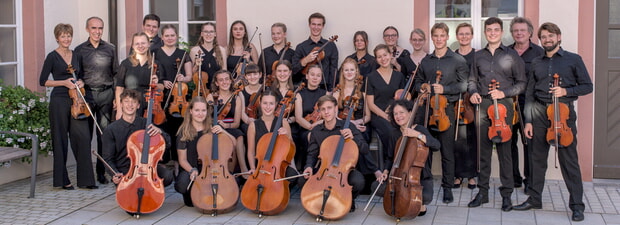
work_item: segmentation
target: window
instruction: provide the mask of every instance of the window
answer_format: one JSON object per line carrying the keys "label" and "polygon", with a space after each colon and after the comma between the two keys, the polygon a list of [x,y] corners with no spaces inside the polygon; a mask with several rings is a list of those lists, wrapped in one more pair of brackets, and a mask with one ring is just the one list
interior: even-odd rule
{"label": "window", "polygon": [[[484,35],[484,21],[490,17],[498,17],[504,21],[503,27],[504,31],[502,41],[506,46],[514,42],[510,33],[510,22],[514,17],[523,15],[523,0],[431,0],[430,9],[431,7],[431,16],[430,21],[446,23],[450,29],[448,44],[449,47],[454,50],[460,47],[456,38],[456,28],[458,24],[465,22],[470,23],[474,28],[474,36],[472,42],[472,47],[479,49],[487,45]],[[430,38],[430,33],[426,35]]]}
{"label": "window", "polygon": [[17,46],[22,46],[21,24],[21,1],[9,0],[0,0],[0,5],[4,6],[0,8],[0,77],[5,85],[17,85],[23,83],[23,71],[20,63],[22,60],[22,48]]}
{"label": "window", "polygon": [[180,37],[183,37],[179,41],[187,42],[191,45],[196,45],[200,32],[200,26],[206,22],[215,22],[215,0],[181,0],[177,1],[163,0],[149,0],[145,7],[151,7],[145,12],[157,14],[161,19],[161,24],[173,24],[178,28]]}

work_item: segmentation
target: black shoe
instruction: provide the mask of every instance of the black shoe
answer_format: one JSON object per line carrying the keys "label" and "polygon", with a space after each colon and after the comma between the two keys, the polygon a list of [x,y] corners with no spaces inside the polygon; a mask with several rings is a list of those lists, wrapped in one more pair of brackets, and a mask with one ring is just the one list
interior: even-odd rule
{"label": "black shoe", "polygon": [[529,190],[528,192],[529,186],[529,185],[524,179],[524,194],[529,195]]}
{"label": "black shoe", "polygon": [[455,182],[458,180],[459,183],[457,184],[458,183],[454,183],[452,188],[460,188],[462,184],[463,178],[455,178]]}
{"label": "black shoe", "polygon": [[98,186],[94,185],[90,185],[88,186],[78,186],[79,188],[86,189],[98,189]]}
{"label": "black shoe", "polygon": [[468,189],[472,189],[472,190],[476,188],[478,186],[475,184],[469,184],[467,185]]}
{"label": "black shoe", "polygon": [[510,197],[503,197],[502,200],[502,211],[507,212],[511,211],[513,209],[512,202]]}
{"label": "black shoe", "polygon": [[74,190],[75,189],[73,185],[68,185],[70,186],[62,186],[62,189],[67,190]]}
{"label": "black shoe", "polygon": [[518,188],[522,187],[522,183],[520,180],[519,182],[515,181],[514,184],[514,188]]}
{"label": "black shoe", "polygon": [[444,191],[443,198],[443,203],[449,204],[449,203],[453,202],[453,197],[452,190],[449,188],[443,188],[443,193]]}
{"label": "black shoe", "polygon": [[526,201],[521,204],[514,206],[513,207],[514,210],[523,211],[533,209],[542,209],[542,206],[536,206],[531,204],[527,201]]}
{"label": "black shoe", "polygon": [[105,176],[106,175],[101,174],[101,175],[96,176],[98,177],[97,180],[100,184],[108,184],[109,182]]}
{"label": "black shoe", "polygon": [[427,211],[426,210],[424,211],[419,211],[419,212],[418,216],[422,216],[426,215]]}
{"label": "black shoe", "polygon": [[489,202],[488,197],[487,195],[484,195],[480,193],[478,193],[474,199],[468,203],[468,207],[478,207],[482,204],[484,203],[488,203]]}
{"label": "black shoe", "polygon": [[570,218],[574,221],[582,221],[584,220],[584,216],[583,211],[579,210],[573,210],[572,218]]}

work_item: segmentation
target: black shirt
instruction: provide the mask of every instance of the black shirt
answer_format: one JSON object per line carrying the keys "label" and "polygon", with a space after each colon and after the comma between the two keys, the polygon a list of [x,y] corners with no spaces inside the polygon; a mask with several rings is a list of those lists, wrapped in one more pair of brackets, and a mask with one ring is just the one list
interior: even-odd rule
{"label": "black shirt", "polygon": [[579,55],[564,50],[561,48],[550,58],[545,55],[540,56],[534,59],[531,64],[532,68],[530,72],[529,79],[526,91],[526,98],[524,116],[526,123],[531,123],[532,119],[531,110],[531,106],[534,102],[538,101],[551,104],[552,100],[549,91],[550,84],[553,84],[554,80],[552,76],[557,73],[560,78],[560,86],[566,89],[567,95],[559,98],[559,101],[567,103],[577,100],[578,96],[586,95],[593,91],[593,85],[588,72],[582,59]]}
{"label": "black shirt", "polygon": [[379,66],[376,61],[375,57],[374,57],[367,53],[361,58],[357,58],[357,53],[354,53],[350,55],[349,54],[348,58],[351,58],[357,61],[360,73],[365,78],[369,74],[375,70],[379,68]]}
{"label": "black shirt", "polygon": [[[167,55],[165,51],[161,47],[155,51],[155,57],[158,62],[160,67],[157,69],[161,71],[162,82],[164,80],[174,82],[178,68],[176,62],[177,59],[182,61],[185,51],[178,48],[170,55]],[[185,75],[184,64],[190,61],[189,53],[185,57],[184,62],[180,62],[181,70],[178,72]]]}
{"label": "black shirt", "polygon": [[[181,141],[181,137],[177,135],[177,142],[176,140],[177,146],[177,150],[185,150],[186,152],[186,158],[189,164],[194,168],[198,168],[198,159],[197,144],[199,139],[205,134],[208,134],[202,131],[198,131],[197,135],[194,139],[187,141]],[[207,133],[210,134],[211,136],[211,133]]]}
{"label": "black shirt", "polygon": [[118,59],[116,53],[116,48],[113,44],[100,40],[98,47],[95,48],[89,39],[75,48],[75,52],[78,56],[78,60],[82,68],[79,75],[83,77],[85,85],[94,88],[99,88],[112,86],[114,82],[114,78],[118,71]]}
{"label": "black shirt", "polygon": [[392,101],[396,90],[401,89],[405,86],[405,79],[402,73],[395,70],[392,71],[391,77],[388,83],[382,77],[377,70],[376,70],[368,75],[367,88],[367,95],[371,95],[374,96],[374,104],[378,106],[380,109],[385,110]]}
{"label": "black shirt", "polygon": [[[521,57],[524,62],[525,66],[525,74],[528,75],[530,71],[531,65],[531,61],[532,63],[533,59],[542,55],[545,54],[544,49],[541,47],[535,44],[530,41],[528,49],[522,53],[520,57]],[[514,49],[515,45],[514,42],[513,44],[508,46],[509,48]]]}
{"label": "black shirt", "polygon": [[458,49],[454,52],[464,57],[467,63],[468,69],[471,70],[471,65],[473,64],[474,56],[476,51],[473,47],[472,50],[466,55],[462,55],[459,51],[459,49]]}
{"label": "black shirt", "polygon": [[447,98],[448,102],[455,102],[459,100],[460,93],[467,91],[467,80],[469,76],[469,68],[465,59],[461,55],[454,53],[452,50],[448,49],[444,56],[440,58],[435,55],[435,52],[426,56],[421,62],[417,73],[414,79],[415,87],[415,91],[420,91],[421,85],[424,83],[429,83],[434,84],[436,81],[437,71],[441,71],[442,75],[439,84],[443,85],[444,89],[443,95]]}
{"label": "black shirt", "polygon": [[[207,73],[209,77],[208,81],[208,85],[212,84],[214,79],[214,73],[218,71],[222,69],[222,68],[218,63],[216,58],[214,54],[215,49],[219,47],[220,46],[216,46],[209,51],[207,51],[204,47],[200,46],[199,46],[203,54],[202,56],[202,60],[201,71],[203,71]],[[206,87],[209,88],[209,86]]]}
{"label": "black shirt", "polygon": [[405,76],[405,80],[408,80],[412,73],[416,70],[417,66],[413,61],[410,56],[411,54],[408,50],[404,49],[403,51],[396,60],[400,64],[401,68],[400,72]]}
{"label": "black shirt", "polygon": [[163,40],[157,35],[152,38],[150,38],[150,46],[149,48],[151,52],[155,52],[156,50],[161,48],[164,44],[163,45]]}
{"label": "black shirt", "polygon": [[[67,72],[68,66],[62,57],[57,51],[54,50],[48,54],[44,62],[39,81],[41,86],[45,86],[47,80],[51,72],[53,80],[59,81],[68,79],[73,78],[73,74]],[[64,86],[58,86],[53,88],[50,97],[69,97],[68,88]],[[71,64],[75,70],[76,76],[79,74],[80,66],[78,59],[75,53],[72,55]],[[77,78],[80,79],[80,77]]]}
{"label": "black shirt", "polygon": [[338,63],[338,50],[336,46],[333,42],[329,43],[326,39],[322,38],[317,42],[311,41],[313,40],[309,38],[301,43],[297,45],[295,49],[295,53],[292,59],[293,74],[298,74],[304,69],[301,64],[301,59],[307,56],[311,52],[314,47],[320,47],[327,43],[327,44],[323,50],[325,51],[325,58],[319,63],[322,67],[323,71],[323,78],[320,87],[324,87],[326,83],[327,91],[331,91],[334,85],[334,78],[336,83],[338,82],[338,78],[335,75],[337,71]]}
{"label": "black shirt", "polygon": [[[399,146],[396,146],[398,139],[402,136],[402,132],[399,127],[395,127],[392,132],[392,136],[390,137],[390,141],[388,145],[383,152],[384,158],[384,166],[383,170],[391,170],[393,164],[396,151]],[[440,149],[440,142],[430,134],[430,133],[425,127],[421,125],[417,125],[414,129],[415,130],[422,133],[426,136],[426,146],[435,151]],[[405,149],[408,150],[410,149]],[[428,153],[431,154],[433,153]]]}
{"label": "black shirt", "polygon": [[302,99],[302,116],[304,117],[309,114],[311,114],[314,110],[315,105],[320,97],[325,95],[326,94],[326,90],[318,88],[313,90],[309,90],[308,88],[305,88],[298,92]]}
{"label": "black shirt", "polygon": [[[275,49],[273,45],[266,48],[262,51],[258,61],[258,65],[261,69],[261,71],[265,71],[267,75],[269,75],[273,73],[272,68],[274,62],[280,59],[283,48],[278,53]],[[295,52],[292,48],[288,48],[282,60],[286,60],[292,63],[292,59]],[[264,64],[266,68],[263,70],[263,56],[265,60]]]}
{"label": "black shirt", "polygon": [[[148,89],[151,81],[151,67],[148,62],[142,65],[133,66],[129,58],[122,61],[120,67],[119,72],[115,79],[117,87],[123,87],[126,89],[137,90],[143,93]],[[160,70],[158,69],[157,75],[159,79],[159,83],[161,83],[162,79],[160,74]],[[155,60],[155,63],[159,65],[159,61]]]}
{"label": "black shirt", "polygon": [[[336,124],[334,128],[330,130],[325,127],[324,123],[317,126],[310,131],[310,139],[309,144],[307,150],[308,154],[304,168],[313,167],[316,163],[318,159],[319,151],[321,145],[326,138],[333,135],[337,135],[340,136],[340,130],[344,129],[344,125],[345,121],[341,120],[336,120]],[[350,124],[349,128],[354,136],[353,141],[357,144],[359,151],[360,155],[369,154],[368,144],[366,142],[361,133],[354,125]],[[337,146],[333,146],[334,149]],[[377,170],[375,169],[373,172]]]}
{"label": "black shirt", "polygon": [[[127,156],[127,141],[132,133],[139,130],[145,129],[146,125],[146,118],[136,117],[131,124],[123,119],[117,120],[107,126],[103,133],[102,140],[102,151],[104,160],[114,169],[118,172],[126,174],[132,161]],[[162,135],[166,143],[170,143],[170,137],[162,131]]]}
{"label": "black shirt", "polygon": [[499,90],[503,91],[506,97],[516,96],[523,92],[527,83],[523,61],[514,50],[500,44],[493,55],[489,50],[488,46],[481,50],[476,52],[473,66],[472,66],[468,84],[468,90],[471,94],[478,93],[483,97],[488,96],[488,85],[491,84],[491,80],[495,79],[500,85]]}

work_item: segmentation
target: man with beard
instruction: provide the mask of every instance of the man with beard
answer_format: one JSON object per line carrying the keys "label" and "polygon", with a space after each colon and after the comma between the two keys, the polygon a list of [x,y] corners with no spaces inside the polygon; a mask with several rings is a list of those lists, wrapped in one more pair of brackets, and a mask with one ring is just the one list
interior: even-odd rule
{"label": "man with beard", "polygon": [[[567,105],[569,109],[569,114],[567,122],[568,126],[572,131],[574,141],[567,146],[560,146],[557,150],[559,163],[564,180],[570,195],[569,207],[572,211],[572,221],[584,221],[583,187],[576,145],[576,114],[574,108],[574,102],[578,97],[591,93],[594,88],[587,70],[580,56],[576,54],[563,50],[560,46],[562,36],[558,26],[552,23],[543,23],[538,31],[538,36],[545,51],[545,55],[535,58],[532,63],[526,94],[526,99],[524,112],[525,126],[524,130],[527,137],[532,139],[532,146],[530,154],[531,179],[528,191],[530,197],[520,205],[514,206],[514,210],[542,209],[542,199],[541,194],[543,190],[549,150],[550,145],[546,139],[547,129],[552,125],[547,115],[547,107],[552,106],[552,96],[557,97],[559,102]],[[550,87],[554,82],[553,74],[559,75],[560,82],[558,87]]]}

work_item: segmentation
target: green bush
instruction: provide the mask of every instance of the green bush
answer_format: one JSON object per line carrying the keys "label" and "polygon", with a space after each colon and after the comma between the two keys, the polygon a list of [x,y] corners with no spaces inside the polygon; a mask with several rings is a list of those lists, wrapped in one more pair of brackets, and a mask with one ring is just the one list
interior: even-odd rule
{"label": "green bush", "polygon": [[[39,152],[48,155],[52,150],[49,117],[49,104],[44,94],[34,92],[21,86],[12,86],[4,85],[0,79],[0,130],[7,131],[13,131],[29,133],[37,135],[39,139]],[[27,149],[31,149],[31,140],[25,137],[5,134],[0,134],[0,146],[6,146],[17,147]]]}

